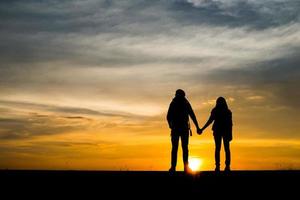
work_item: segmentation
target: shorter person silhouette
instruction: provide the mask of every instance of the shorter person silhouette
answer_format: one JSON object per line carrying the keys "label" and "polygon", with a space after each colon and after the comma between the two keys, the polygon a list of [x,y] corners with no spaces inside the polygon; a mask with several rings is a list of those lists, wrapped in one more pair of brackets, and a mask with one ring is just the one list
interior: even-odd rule
{"label": "shorter person silhouette", "polygon": [[230,171],[231,154],[230,151],[230,142],[232,139],[232,113],[229,109],[227,104],[225,98],[221,97],[219,97],[216,102],[216,106],[212,109],[211,114],[208,120],[204,126],[203,127],[203,128],[198,131],[198,134],[202,134],[203,130],[204,131],[213,121],[214,123],[212,127],[215,144],[215,164],[216,166],[215,171],[218,172],[220,171],[220,153],[222,141],[223,138],[223,142],[225,151],[225,159],[226,157],[225,164],[226,165],[225,170],[226,172]]}

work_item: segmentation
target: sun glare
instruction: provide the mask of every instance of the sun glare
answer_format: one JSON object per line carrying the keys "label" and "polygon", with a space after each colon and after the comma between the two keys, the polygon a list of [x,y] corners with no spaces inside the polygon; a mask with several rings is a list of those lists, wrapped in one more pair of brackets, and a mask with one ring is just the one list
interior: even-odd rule
{"label": "sun glare", "polygon": [[199,171],[201,167],[203,162],[202,159],[198,158],[190,158],[189,161],[189,166],[192,171]]}

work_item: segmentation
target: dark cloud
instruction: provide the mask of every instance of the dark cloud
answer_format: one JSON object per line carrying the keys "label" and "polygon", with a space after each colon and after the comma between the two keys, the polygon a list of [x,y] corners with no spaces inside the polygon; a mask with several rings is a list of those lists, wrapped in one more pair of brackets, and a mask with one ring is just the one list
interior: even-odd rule
{"label": "dark cloud", "polygon": [[[188,24],[192,23],[199,24],[204,23],[212,25],[241,26],[246,26],[251,25],[258,28],[280,25],[292,22],[299,19],[299,11],[300,3],[294,0],[280,1],[266,1],[262,2],[258,1],[205,1],[198,6],[192,3],[198,1],[180,0],[158,0],[150,1],[142,0],[110,1],[103,0],[101,1],[92,0],[86,1],[39,1],[34,0],[30,1],[1,1],[0,6],[2,27],[2,31],[12,31],[25,33],[48,32],[84,32],[91,33],[125,31],[118,25],[129,25],[135,23],[139,24],[144,28],[143,24],[151,25],[147,31],[161,31],[159,30],[153,30],[153,25],[160,28],[159,24],[163,22],[167,22],[161,15],[170,19],[168,20],[176,19],[176,22],[184,22]],[[151,14],[149,11],[156,12]]]}
{"label": "dark cloud", "polygon": [[47,117],[36,117],[15,119],[13,118],[9,119],[9,118],[0,119],[0,127],[1,125],[0,134],[0,138],[3,140],[7,140],[26,139],[38,136],[53,135],[68,133],[74,131],[83,130],[85,129],[83,125],[79,125],[75,123],[71,125],[65,125],[57,122],[57,117],[53,116]]}
{"label": "dark cloud", "polygon": [[300,84],[300,55],[296,54],[297,55],[292,55],[279,59],[256,63],[250,66],[244,67],[237,69],[232,69],[222,70],[224,69],[213,70],[203,76],[203,81],[211,84],[233,86],[238,88],[239,86],[242,88],[246,86],[259,93],[271,93],[274,95],[274,99],[272,99],[272,103],[277,103],[278,105],[282,105],[297,109],[299,109],[300,103],[300,91],[297,89]]}
{"label": "dark cloud", "polygon": [[[118,45],[112,46],[107,44],[119,38],[129,38],[144,37],[149,40],[153,35],[160,36],[177,35],[172,31],[182,27],[208,25],[232,28],[237,27],[245,27],[251,29],[262,29],[294,23],[299,21],[299,2],[294,0],[258,3],[260,1],[237,1],[225,7],[226,1],[204,1],[203,6],[194,6],[193,1],[179,0],[163,0],[147,1],[143,0],[109,1],[104,0],[100,1],[91,0],[87,1],[32,1],[0,1],[0,34],[1,40],[0,47],[1,63],[0,67],[5,68],[15,64],[20,65],[56,61],[67,61],[74,64],[108,66],[132,65],[143,63],[167,62],[176,63],[182,61],[183,63],[192,60],[188,58],[162,58],[144,54],[139,51],[126,51],[126,49],[118,48]],[[96,49],[90,44],[80,43],[86,39],[106,34],[111,36],[96,42],[100,45]],[[91,52],[99,50],[95,55]]]}
{"label": "dark cloud", "polygon": [[210,0],[174,0],[175,4],[171,4],[171,9],[175,11],[173,16],[179,21],[186,25],[189,24],[205,24],[221,26],[226,25],[226,26],[235,27],[246,26],[251,29],[262,29],[294,22],[299,20],[299,14],[300,2],[291,0],[285,1],[248,1],[244,0],[234,1],[222,0],[218,1]]}
{"label": "dark cloud", "polygon": [[64,118],[69,119],[87,119],[85,117],[79,116],[67,116]]}

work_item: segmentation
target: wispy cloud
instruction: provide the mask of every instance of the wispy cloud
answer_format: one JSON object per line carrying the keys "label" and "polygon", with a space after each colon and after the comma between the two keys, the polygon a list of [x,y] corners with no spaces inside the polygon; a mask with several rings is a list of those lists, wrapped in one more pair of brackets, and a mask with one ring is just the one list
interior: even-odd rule
{"label": "wispy cloud", "polygon": [[[65,62],[75,65],[110,66],[124,66],[148,63],[166,62],[177,63],[201,62],[203,60],[237,53],[231,50],[250,50],[243,53],[250,55],[264,48],[280,47],[289,40],[296,40],[299,30],[299,18],[297,10],[300,6],[294,1],[264,1],[265,3],[258,1],[215,1],[154,1],[150,3],[146,1],[122,1],[122,3],[115,1],[85,1],[37,2],[33,1],[27,2],[15,1],[11,3],[6,2],[0,5],[3,11],[1,38],[6,38],[1,43],[1,59],[9,65],[17,62],[18,66],[23,63],[33,64]],[[226,18],[224,10],[234,10],[243,16]],[[205,8],[194,8],[189,4],[196,5],[206,4]],[[260,23],[264,23],[264,30],[257,27]],[[220,8],[213,5],[233,5]],[[287,12],[290,16],[287,20],[275,23],[287,17]],[[269,10],[265,13],[261,13],[261,10]],[[236,20],[236,26],[230,25]],[[295,41],[294,45],[299,45],[299,41]],[[259,52],[253,56],[260,56]],[[260,43],[255,46],[253,42]],[[204,54],[207,50],[209,54]]]}
{"label": "wispy cloud", "polygon": [[73,116],[69,116],[69,118],[80,118],[80,116],[75,116],[74,115],[91,116],[99,116],[114,117],[135,118],[140,118],[144,115],[136,115],[128,113],[117,113],[113,111],[100,111],[77,107],[65,106],[66,107],[52,105],[42,104],[28,102],[16,101],[12,101],[0,100],[0,105],[3,106],[8,106],[16,108],[16,107],[30,110],[31,109],[42,111],[46,111],[63,114],[68,114]]}
{"label": "wispy cloud", "polygon": [[[132,126],[139,126],[140,121],[145,121],[148,117],[140,115],[139,116],[127,113],[118,113],[107,111],[103,112],[83,108],[67,107],[32,103],[26,102],[6,101],[0,100],[0,106],[4,108],[2,113],[5,117],[0,117],[0,139],[5,140],[10,140],[29,139],[34,137],[65,134],[77,132],[88,132],[90,127],[94,127],[95,131],[102,128],[112,128],[117,122],[119,126],[126,125],[126,121],[131,121]],[[111,121],[110,125],[107,121]]]}

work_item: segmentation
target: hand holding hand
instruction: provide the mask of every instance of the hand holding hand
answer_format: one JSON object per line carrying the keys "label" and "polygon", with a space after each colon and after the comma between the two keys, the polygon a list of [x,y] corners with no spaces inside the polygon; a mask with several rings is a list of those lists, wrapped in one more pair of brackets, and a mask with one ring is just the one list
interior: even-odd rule
{"label": "hand holding hand", "polygon": [[197,132],[199,135],[202,134],[203,130],[201,128],[197,128]]}

